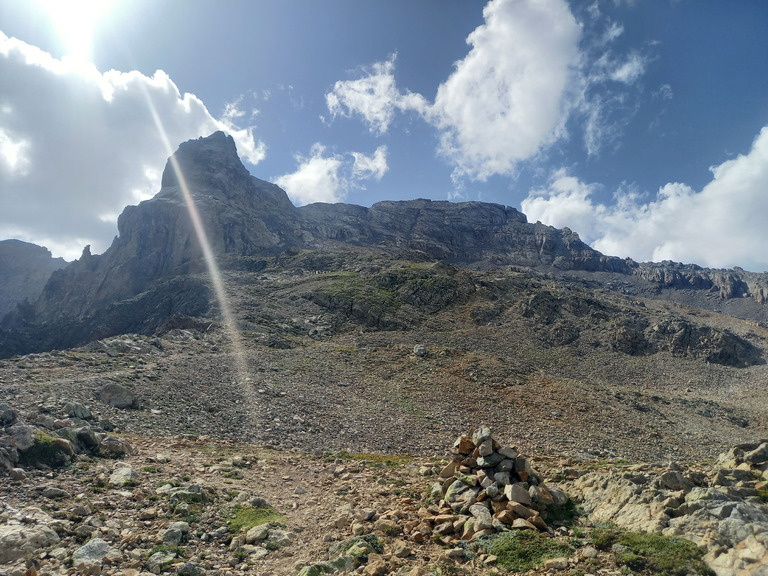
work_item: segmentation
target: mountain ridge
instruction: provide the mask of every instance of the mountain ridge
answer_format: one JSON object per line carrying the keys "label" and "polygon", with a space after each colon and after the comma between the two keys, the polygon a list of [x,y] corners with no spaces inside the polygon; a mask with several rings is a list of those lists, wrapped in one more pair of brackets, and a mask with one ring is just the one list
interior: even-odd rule
{"label": "mountain ridge", "polygon": [[[206,271],[203,252],[185,195],[190,197],[214,254],[227,265],[244,266],[243,261],[274,257],[286,251],[364,249],[393,255],[408,252],[474,269],[516,266],[545,270],[564,277],[589,281],[590,274],[606,274],[625,285],[623,291],[661,297],[670,291],[679,297],[685,291],[717,297],[711,306],[742,299],[734,314],[757,321],[768,321],[768,275],[740,270],[713,270],[670,262],[644,263],[601,254],[584,243],[575,232],[530,222],[515,208],[479,202],[456,203],[423,199],[379,202],[369,208],[346,204],[313,204],[295,208],[282,188],[252,176],[239,160],[233,138],[220,132],[181,144],[163,171],[161,190],[153,197],[135,206],[127,206],[118,219],[118,236],[102,255],[92,255],[88,246],[78,260],[52,274],[37,301],[19,306],[3,318],[0,356],[82,344],[93,338],[117,334],[130,329],[150,334],[172,316],[197,316],[205,312],[205,281],[193,276]],[[165,291],[169,279],[186,276],[183,283],[194,296],[187,298]],[[114,318],[114,308],[127,301],[134,314],[124,321]],[[137,297],[153,308],[149,312],[135,307]],[[112,317],[116,325],[108,326],[99,316]]]}

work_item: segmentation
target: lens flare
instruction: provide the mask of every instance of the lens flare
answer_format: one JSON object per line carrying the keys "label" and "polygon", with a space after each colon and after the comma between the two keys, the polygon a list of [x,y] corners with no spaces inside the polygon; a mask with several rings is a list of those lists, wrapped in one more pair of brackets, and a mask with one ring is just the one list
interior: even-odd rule
{"label": "lens flare", "polygon": [[235,319],[230,307],[229,300],[223,281],[222,275],[219,269],[204,227],[193,198],[178,160],[175,156],[163,125],[149,94],[145,89],[144,94],[160,136],[165,146],[173,169],[183,195],[194,230],[203,253],[206,266],[220,309],[226,332],[230,340],[235,363],[235,367],[238,381],[243,384],[250,381],[250,377],[245,353]]}

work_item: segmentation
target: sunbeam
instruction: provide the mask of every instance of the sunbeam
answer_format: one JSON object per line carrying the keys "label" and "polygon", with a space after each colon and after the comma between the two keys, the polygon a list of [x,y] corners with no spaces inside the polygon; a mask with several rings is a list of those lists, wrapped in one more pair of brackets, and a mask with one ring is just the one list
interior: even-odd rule
{"label": "sunbeam", "polygon": [[208,273],[214,289],[215,296],[219,304],[226,332],[230,340],[235,363],[236,377],[239,383],[243,384],[251,381],[246,357],[234,316],[231,310],[227,293],[204,227],[186,181],[185,177],[172,148],[163,125],[149,94],[145,92],[145,96],[159,134],[168,153],[170,162],[179,183],[197,238],[202,250]]}

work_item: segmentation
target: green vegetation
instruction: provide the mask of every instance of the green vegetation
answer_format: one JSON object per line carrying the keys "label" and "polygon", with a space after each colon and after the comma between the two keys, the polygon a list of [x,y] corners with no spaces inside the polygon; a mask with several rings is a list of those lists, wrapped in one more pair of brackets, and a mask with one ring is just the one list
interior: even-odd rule
{"label": "green vegetation", "polygon": [[575,500],[569,498],[566,504],[561,507],[556,507],[549,510],[548,509],[546,518],[549,523],[564,525],[571,525],[575,519],[583,514]]}
{"label": "green vegetation", "polygon": [[703,551],[691,541],[677,537],[668,537],[661,534],[622,530],[614,525],[603,525],[595,528],[592,533],[593,546],[601,550],[613,549],[617,545],[616,555],[617,563],[633,571],[647,571],[660,576],[713,576],[714,572],[702,561]]}
{"label": "green vegetation", "polygon": [[279,522],[283,520],[282,516],[272,508],[258,508],[248,505],[237,505],[224,513],[228,529],[230,533],[237,533],[241,531],[246,531],[254,527],[273,522]]}
{"label": "green vegetation", "polygon": [[352,557],[355,565],[359,565],[363,563],[367,562],[368,556],[371,552],[380,553],[383,551],[383,544],[375,534],[368,534],[366,535],[352,538],[348,540],[331,545],[329,549],[329,557],[334,558],[345,554]]}
{"label": "green vegetation", "polygon": [[185,551],[183,547],[172,545],[164,544],[160,544],[153,547],[147,554],[148,558],[157,553],[165,553],[174,554],[179,557],[185,557]]}
{"label": "green vegetation", "polygon": [[768,503],[768,487],[764,487],[766,488],[759,489],[757,492],[758,497],[764,502]]}
{"label": "green vegetation", "polygon": [[499,533],[479,538],[478,547],[484,552],[498,557],[498,564],[508,570],[521,572],[534,569],[541,566],[545,560],[558,557],[570,555],[573,551],[570,547],[559,543],[545,535],[530,531],[512,531]]}
{"label": "green vegetation", "polygon": [[632,463],[626,459],[620,458],[612,458],[614,459],[599,460],[592,462],[586,464],[587,467],[593,469],[616,468],[620,468],[631,465]]}
{"label": "green vegetation", "polygon": [[35,466],[41,464],[51,467],[61,467],[69,461],[71,455],[61,442],[61,439],[50,435],[39,429],[35,429],[34,434],[34,444],[29,450],[19,453],[19,464],[24,465]]}

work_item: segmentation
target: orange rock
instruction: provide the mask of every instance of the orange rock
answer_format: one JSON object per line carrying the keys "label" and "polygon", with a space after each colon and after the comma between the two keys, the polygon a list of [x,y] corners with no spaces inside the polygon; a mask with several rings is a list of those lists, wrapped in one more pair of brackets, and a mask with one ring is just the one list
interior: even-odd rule
{"label": "orange rock", "polygon": [[511,525],[517,517],[512,511],[508,510],[502,510],[493,516],[505,524]]}
{"label": "orange rock", "polygon": [[462,435],[454,442],[454,450],[460,454],[469,454],[475,449],[475,445],[470,437],[466,435]]}

